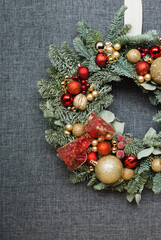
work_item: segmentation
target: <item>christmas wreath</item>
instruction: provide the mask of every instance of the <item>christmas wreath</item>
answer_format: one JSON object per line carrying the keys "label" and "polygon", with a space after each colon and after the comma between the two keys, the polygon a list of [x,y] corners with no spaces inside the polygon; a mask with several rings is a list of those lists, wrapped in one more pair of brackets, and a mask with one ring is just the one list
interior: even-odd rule
{"label": "christmas wreath", "polygon": [[[156,105],[161,103],[161,39],[156,31],[149,31],[144,34],[136,36],[128,36],[131,25],[121,25],[126,7],[124,6],[118,10],[111,23],[106,36],[103,36],[101,32],[90,28],[85,22],[77,22],[77,28],[79,35],[74,39],[73,43],[75,51],[71,50],[64,41],[60,50],[54,45],[49,46],[49,58],[53,66],[47,69],[50,81],[42,80],[38,82],[38,88],[43,100],[40,104],[40,108],[43,112],[44,117],[48,120],[52,128],[45,131],[46,140],[57,149],[58,156],[65,162],[71,172],[70,179],[72,183],[77,183],[83,181],[88,180],[88,186],[93,186],[94,190],[110,189],[121,192],[125,190],[129,202],[135,199],[138,205],[141,199],[141,194],[144,188],[152,189],[154,193],[161,193],[161,131],[158,133],[151,127],[143,139],[134,138],[131,133],[124,133],[124,123],[119,120],[114,113],[107,110],[114,97],[110,93],[111,89],[111,85],[113,81],[119,82],[125,77],[132,79],[144,93],[148,94],[151,104]],[[161,124],[161,110],[152,119]]]}

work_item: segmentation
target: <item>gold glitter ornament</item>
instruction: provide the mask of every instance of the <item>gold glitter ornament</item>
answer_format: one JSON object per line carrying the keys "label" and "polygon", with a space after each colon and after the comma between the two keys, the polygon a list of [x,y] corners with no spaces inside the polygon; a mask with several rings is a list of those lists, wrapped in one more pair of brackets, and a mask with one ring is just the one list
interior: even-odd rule
{"label": "gold glitter ornament", "polygon": [[132,169],[127,168],[123,168],[122,174],[122,178],[125,180],[130,180],[134,175],[134,170]]}
{"label": "gold glitter ornament", "polygon": [[155,59],[152,64],[150,68],[150,73],[152,78],[156,83],[161,84],[161,57],[160,57],[156,59]]}
{"label": "gold glitter ornament", "polygon": [[117,182],[121,177],[122,175],[123,165],[121,161],[116,157],[111,155],[109,155],[101,158],[96,162],[95,171],[96,176],[101,182],[110,184],[111,183]]}
{"label": "gold glitter ornament", "polygon": [[130,49],[132,50],[128,51],[127,55],[127,59],[132,63],[136,63],[139,62],[140,58],[141,60],[141,55],[139,51],[136,49]]}
{"label": "gold glitter ornament", "polygon": [[79,137],[83,135],[84,133],[84,125],[81,123],[77,123],[79,124],[75,124],[73,127],[72,131],[73,135],[76,135],[74,136]]}
{"label": "gold glitter ornament", "polygon": [[151,164],[151,166],[153,170],[153,171],[157,172],[161,172],[161,158],[154,158]]}

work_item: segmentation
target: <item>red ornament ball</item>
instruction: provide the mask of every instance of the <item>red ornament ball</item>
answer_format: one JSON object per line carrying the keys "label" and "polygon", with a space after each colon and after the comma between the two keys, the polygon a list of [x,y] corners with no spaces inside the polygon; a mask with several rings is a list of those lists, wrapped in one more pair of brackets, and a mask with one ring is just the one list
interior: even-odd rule
{"label": "red ornament ball", "polygon": [[69,82],[67,88],[67,89],[71,94],[75,95],[79,93],[80,93],[81,89],[81,83],[77,81],[73,80]]}
{"label": "red ornament ball", "polygon": [[95,161],[99,160],[98,159],[98,157],[96,153],[94,152],[90,152],[89,154],[88,152],[87,158],[87,162],[89,165],[93,165],[92,162],[92,160]]}
{"label": "red ornament ball", "polygon": [[73,96],[69,93],[64,93],[61,97],[61,101],[64,106],[71,106],[73,103]]}
{"label": "red ornament ball", "polygon": [[89,71],[87,67],[85,66],[80,66],[79,68],[78,66],[78,70],[77,73],[81,79],[86,80],[88,79],[89,75]]}
{"label": "red ornament ball", "polygon": [[72,79],[78,81],[79,80],[79,76],[78,75],[74,75],[73,74]]}
{"label": "red ornament ball", "polygon": [[97,150],[100,155],[104,156],[108,155],[111,151],[111,146],[109,142],[107,142],[103,141],[105,142],[100,142],[97,147]]}
{"label": "red ornament ball", "polygon": [[149,51],[152,58],[157,58],[161,56],[161,51],[160,46],[156,45],[154,45],[150,47]]}
{"label": "red ornament ball", "polygon": [[138,74],[143,76],[144,75],[148,73],[150,68],[148,63],[143,61],[141,61],[137,63],[136,66],[136,71]]}
{"label": "red ornament ball", "polygon": [[133,156],[127,156],[124,161],[124,166],[128,168],[132,168],[136,167],[139,163],[139,161],[136,156],[132,157]]}
{"label": "red ornament ball", "polygon": [[96,64],[100,67],[102,67],[106,66],[107,60],[107,56],[103,53],[98,53],[96,56],[95,60]]}

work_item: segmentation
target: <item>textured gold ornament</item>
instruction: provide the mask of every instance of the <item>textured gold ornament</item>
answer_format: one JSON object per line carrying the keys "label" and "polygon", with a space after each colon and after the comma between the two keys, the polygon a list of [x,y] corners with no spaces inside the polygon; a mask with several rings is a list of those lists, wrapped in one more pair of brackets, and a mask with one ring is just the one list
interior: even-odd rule
{"label": "textured gold ornament", "polygon": [[80,93],[81,94],[76,95],[74,98],[73,104],[75,108],[81,110],[85,110],[87,106],[87,100],[86,96]]}
{"label": "textured gold ornament", "polygon": [[139,62],[140,58],[141,60],[141,55],[139,51],[136,49],[131,49],[127,54],[127,58],[131,63],[135,63]]}
{"label": "textured gold ornament", "polygon": [[121,44],[119,43],[115,43],[114,45],[114,49],[117,51],[119,51],[121,48]]}
{"label": "textured gold ornament", "polygon": [[123,168],[122,174],[122,178],[125,180],[130,180],[134,175],[134,170],[132,169],[127,168]]}
{"label": "textured gold ornament", "polygon": [[150,69],[150,73],[152,78],[156,83],[161,84],[161,57],[160,57],[156,59],[155,59],[152,64]]}
{"label": "textured gold ornament", "polygon": [[154,158],[154,160],[152,162],[151,166],[153,170],[153,171],[157,172],[161,172],[161,158]]}
{"label": "textured gold ornament", "polygon": [[110,184],[111,183],[117,182],[121,177],[122,175],[123,166],[121,161],[116,157],[111,155],[110,155],[102,157],[98,160],[96,165],[95,168],[95,172],[96,176],[101,182]]}
{"label": "textured gold ornament", "polygon": [[75,124],[73,127],[72,131],[73,135],[76,135],[74,136],[79,137],[83,135],[84,133],[84,125],[81,123],[77,123],[79,124]]}
{"label": "textured gold ornament", "polygon": [[66,123],[65,129],[68,131],[72,131],[73,126],[69,123],[67,125]]}

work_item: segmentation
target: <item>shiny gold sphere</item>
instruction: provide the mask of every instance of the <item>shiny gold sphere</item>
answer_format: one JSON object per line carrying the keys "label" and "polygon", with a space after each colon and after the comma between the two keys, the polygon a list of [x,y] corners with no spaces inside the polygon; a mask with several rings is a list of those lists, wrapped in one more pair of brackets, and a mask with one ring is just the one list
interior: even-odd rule
{"label": "shiny gold sphere", "polygon": [[69,75],[65,75],[65,78],[64,76],[65,81],[69,81],[70,77]]}
{"label": "shiny gold sphere", "polygon": [[161,37],[159,37],[158,40],[159,43],[161,43]]}
{"label": "shiny gold sphere", "polygon": [[104,42],[102,41],[98,41],[97,43],[96,41],[95,48],[98,52],[99,51],[104,49]]}
{"label": "shiny gold sphere", "polygon": [[97,152],[97,146],[93,146],[92,149],[93,152]]}
{"label": "shiny gold sphere", "polygon": [[147,61],[147,63],[152,64],[153,62],[153,58],[151,57],[149,57]]}
{"label": "shiny gold sphere", "polygon": [[147,74],[144,75],[144,79],[147,81],[150,81],[151,79],[151,75],[147,73]]}
{"label": "shiny gold sphere", "polygon": [[104,139],[105,138],[99,137],[98,140],[98,142],[102,142]]}
{"label": "shiny gold sphere", "polygon": [[63,80],[61,83],[61,86],[65,86],[66,84],[65,80],[64,82]]}
{"label": "shiny gold sphere", "polygon": [[92,92],[94,89],[94,87],[91,83],[90,86],[88,89],[88,91]]}
{"label": "shiny gold sphere", "polygon": [[122,178],[125,180],[130,180],[134,175],[134,170],[132,169],[127,168],[123,168],[122,174]]}
{"label": "shiny gold sphere", "polygon": [[107,53],[112,53],[114,50],[112,46],[108,45],[109,46],[105,46],[105,49]]}
{"label": "shiny gold sphere", "polygon": [[87,100],[89,101],[93,101],[94,97],[92,94],[93,93],[89,93],[87,96]]}
{"label": "shiny gold sphere", "polygon": [[117,151],[117,147],[113,146],[115,147],[111,147],[113,148],[111,149],[113,154],[115,154]]}
{"label": "shiny gold sphere", "polygon": [[121,44],[119,43],[115,43],[114,45],[114,49],[117,51],[119,51],[121,48]]}
{"label": "shiny gold sphere", "polygon": [[95,97],[99,97],[97,96],[99,95],[97,90],[93,90],[92,94],[94,98]]}
{"label": "shiny gold sphere", "polygon": [[92,146],[95,147],[98,145],[98,140],[96,139],[95,138],[92,142]]}
{"label": "shiny gold sphere", "polygon": [[121,177],[122,175],[123,165],[121,161],[116,157],[111,155],[110,155],[102,157],[98,160],[96,165],[95,168],[95,172],[96,176],[101,182],[110,184],[111,183],[117,182]]}
{"label": "shiny gold sphere", "polygon": [[156,83],[161,84],[161,57],[160,57],[156,59],[155,59],[152,64],[150,69],[150,73],[152,78]]}
{"label": "shiny gold sphere", "polygon": [[113,56],[109,56],[108,59],[109,64],[110,63],[114,63],[115,62],[115,58],[114,60]]}
{"label": "shiny gold sphere", "polygon": [[68,131],[72,131],[73,126],[69,123],[67,125],[66,123],[65,129]]}
{"label": "shiny gold sphere", "polygon": [[117,145],[118,141],[115,139],[112,140],[112,145]]}
{"label": "shiny gold sphere", "polygon": [[109,133],[108,133],[105,138],[107,139],[105,140],[111,140],[112,139],[112,135]]}
{"label": "shiny gold sphere", "polygon": [[157,172],[161,172],[161,158],[155,158],[152,162],[151,166],[153,170],[153,171]]}
{"label": "shiny gold sphere", "polygon": [[141,57],[141,53],[136,49],[131,49],[127,54],[127,59],[132,63],[136,63],[140,61]]}
{"label": "shiny gold sphere", "polygon": [[73,127],[72,131],[73,135],[76,135],[74,136],[79,137],[83,135],[84,133],[84,125],[81,123],[77,123],[79,124],[75,124]]}
{"label": "shiny gold sphere", "polygon": [[137,78],[137,79],[139,83],[143,83],[144,81],[144,76],[139,75]]}
{"label": "shiny gold sphere", "polygon": [[112,55],[113,58],[119,58],[120,57],[120,53],[118,51],[114,51],[114,53]]}
{"label": "shiny gold sphere", "polygon": [[66,129],[64,132],[65,135],[71,135],[71,132],[67,131]]}

